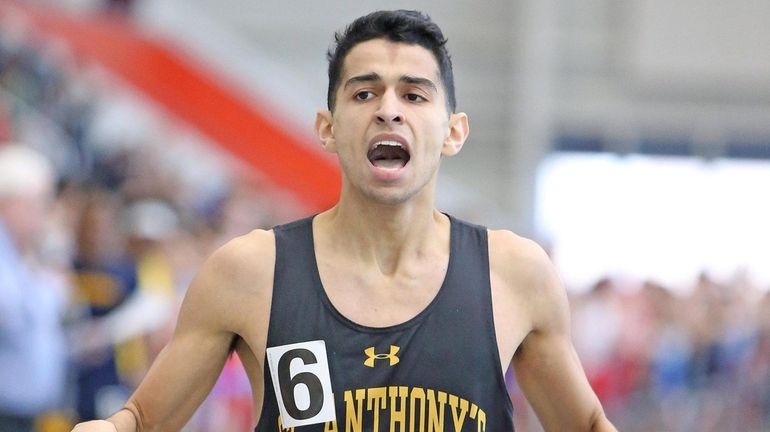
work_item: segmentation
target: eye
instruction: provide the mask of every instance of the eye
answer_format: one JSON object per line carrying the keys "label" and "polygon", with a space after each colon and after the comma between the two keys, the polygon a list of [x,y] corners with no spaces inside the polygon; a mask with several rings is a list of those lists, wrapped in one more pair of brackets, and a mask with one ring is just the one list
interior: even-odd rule
{"label": "eye", "polygon": [[372,98],[374,95],[374,93],[370,91],[366,90],[358,92],[354,95],[355,99],[362,101],[368,100]]}
{"label": "eye", "polygon": [[411,102],[422,102],[427,100],[422,96],[418,94],[414,93],[409,93],[405,95],[406,99]]}

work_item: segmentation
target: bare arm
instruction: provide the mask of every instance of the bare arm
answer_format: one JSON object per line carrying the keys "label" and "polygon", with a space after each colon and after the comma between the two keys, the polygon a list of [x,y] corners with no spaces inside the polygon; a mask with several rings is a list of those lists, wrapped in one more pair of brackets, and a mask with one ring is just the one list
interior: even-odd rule
{"label": "bare arm", "polygon": [[[213,387],[226,361],[233,338],[244,329],[244,318],[260,312],[266,300],[259,294],[265,291],[268,280],[272,281],[272,265],[275,259],[269,259],[272,252],[272,234],[260,232],[233,241],[218,251],[206,262],[186,293],[173,337],[156,359],[145,377],[123,409],[105,421],[88,422],[77,426],[73,432],[100,432],[169,431],[181,429]],[[269,256],[258,256],[262,251]]]}
{"label": "bare arm", "polygon": [[179,430],[210,390],[222,368],[228,352],[229,341],[232,336],[212,312],[219,308],[217,303],[207,308],[205,300],[210,296],[207,292],[212,291],[207,282],[209,270],[205,266],[191,286],[183,303],[174,336],[156,358],[147,374],[124,408],[106,420],[89,422],[77,426],[73,432],[77,432]]}
{"label": "bare arm", "polygon": [[606,417],[600,402],[590,386],[571,341],[569,304],[565,290],[545,252],[533,242],[508,233],[498,237],[498,245],[502,244],[501,258],[509,264],[502,271],[501,279],[506,290],[513,293],[514,302],[525,305],[521,312],[525,315],[521,342],[515,349],[512,362],[518,383],[546,431],[616,431]]}

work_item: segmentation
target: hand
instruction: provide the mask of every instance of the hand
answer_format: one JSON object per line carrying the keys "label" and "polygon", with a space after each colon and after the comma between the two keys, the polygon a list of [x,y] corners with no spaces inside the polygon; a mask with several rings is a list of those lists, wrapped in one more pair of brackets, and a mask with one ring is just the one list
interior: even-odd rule
{"label": "hand", "polygon": [[117,427],[112,423],[108,421],[104,420],[95,420],[77,424],[71,432],[118,432]]}

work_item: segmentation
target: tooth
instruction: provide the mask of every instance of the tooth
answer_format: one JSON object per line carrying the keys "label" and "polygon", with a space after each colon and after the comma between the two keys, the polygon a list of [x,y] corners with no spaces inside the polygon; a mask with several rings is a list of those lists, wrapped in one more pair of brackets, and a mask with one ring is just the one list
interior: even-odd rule
{"label": "tooth", "polygon": [[380,146],[382,145],[393,146],[402,147],[402,146],[399,142],[393,141],[380,141],[375,144],[375,148]]}

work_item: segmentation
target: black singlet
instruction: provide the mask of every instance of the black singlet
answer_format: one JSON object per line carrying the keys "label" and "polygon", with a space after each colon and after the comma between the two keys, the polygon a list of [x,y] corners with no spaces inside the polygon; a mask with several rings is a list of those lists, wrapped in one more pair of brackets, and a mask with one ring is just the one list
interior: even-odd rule
{"label": "black singlet", "polygon": [[264,401],[256,432],[279,432],[294,420],[304,424],[293,427],[295,431],[378,431],[389,432],[470,431],[513,432],[513,411],[500,366],[493,321],[486,229],[450,217],[451,225],[449,266],[441,288],[429,305],[412,319],[397,325],[381,328],[366,327],[347,319],[331,304],[320,281],[313,245],[312,217],[275,227],[276,257],[273,293],[264,372]]}

